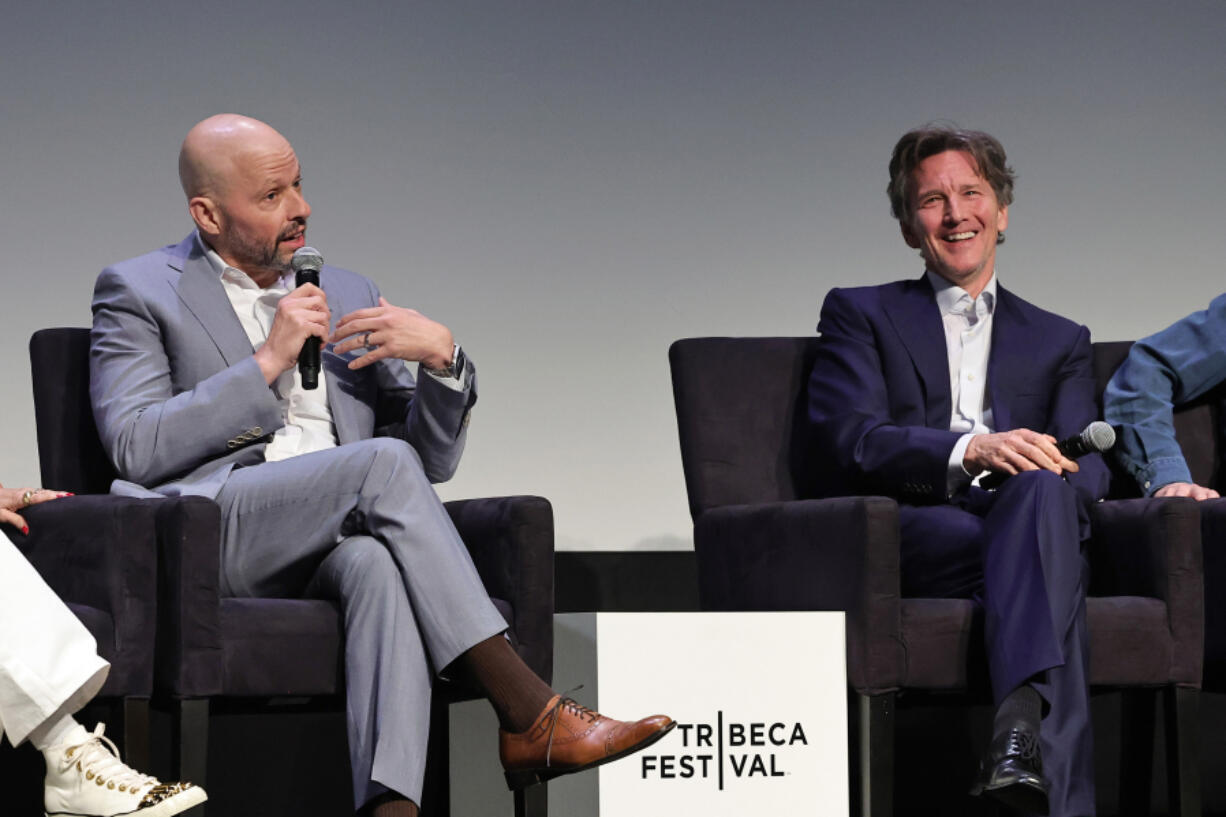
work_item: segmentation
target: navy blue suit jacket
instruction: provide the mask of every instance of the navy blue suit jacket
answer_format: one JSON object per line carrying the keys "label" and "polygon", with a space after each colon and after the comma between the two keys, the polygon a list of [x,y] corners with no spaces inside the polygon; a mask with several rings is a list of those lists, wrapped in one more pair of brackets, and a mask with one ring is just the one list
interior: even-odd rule
{"label": "navy blue suit jacket", "polygon": [[[930,283],[923,277],[879,286],[831,290],[821,311],[819,350],[810,381],[809,414],[823,466],[817,469],[818,488],[822,496],[880,494],[913,504],[945,502],[948,458],[960,434],[949,430],[952,404],[943,322]],[[1089,329],[1032,305],[998,285],[988,372],[988,394],[996,430],[1027,428],[1063,439],[1077,434],[1098,416]],[[1109,473],[1099,454],[1080,458],[1080,472],[1068,476],[1085,503],[1105,495]]]}

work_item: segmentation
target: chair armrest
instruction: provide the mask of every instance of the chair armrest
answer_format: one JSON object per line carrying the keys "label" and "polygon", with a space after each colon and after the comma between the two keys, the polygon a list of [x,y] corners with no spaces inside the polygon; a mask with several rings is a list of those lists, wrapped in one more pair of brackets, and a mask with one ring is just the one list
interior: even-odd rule
{"label": "chair armrest", "polygon": [[1092,537],[1089,550],[1092,577],[1089,594],[1096,596],[1125,595],[1153,597],[1171,603],[1180,603],[1179,595],[1190,591],[1197,596],[1202,594],[1200,534],[1200,514],[1196,502],[1187,498],[1147,498],[1107,501],[1090,505]]}
{"label": "chair armrest", "polygon": [[853,497],[717,507],[703,513],[695,523],[695,546],[698,563],[701,607],[705,610],[843,610],[847,613],[848,680],[857,690],[870,694],[897,688],[903,679],[905,656],[900,635],[901,621],[899,531],[896,501],[880,497]]}
{"label": "chair armrest", "polygon": [[179,698],[207,697],[221,694],[223,673],[220,616],[220,507],[205,497],[182,496],[158,500],[159,600],[155,686],[158,691]]}
{"label": "chair armrest", "polygon": [[157,618],[155,520],[157,501],[97,495],[62,498],[25,509],[22,513],[31,531],[28,536],[14,535],[13,541],[62,601],[104,611],[113,619],[115,653],[108,688],[122,689],[127,695],[149,694],[152,690],[154,654],[154,629]]}
{"label": "chair armrest", "polygon": [[1201,513],[1196,502],[1187,498],[1149,498],[1110,501],[1093,504],[1090,509],[1092,537],[1089,552],[1091,576],[1089,596],[1144,596],[1163,600],[1167,605],[1169,625],[1174,643],[1171,678],[1181,685],[1200,687],[1203,658],[1204,616],[1204,580],[1201,543]]}
{"label": "chair armrest", "polygon": [[1226,594],[1219,592],[1226,582],[1226,499],[1213,499],[1199,502],[1198,506],[1201,516],[1201,535],[1205,593],[1204,598],[1204,611],[1205,629],[1203,679],[1205,689],[1216,691],[1226,688]]}
{"label": "chair armrest", "polygon": [[452,501],[444,504],[470,553],[488,594],[509,602],[513,611],[512,629],[517,650],[526,663],[546,682],[551,681],[553,656],[554,568],[554,534],[552,508],[547,499],[529,496],[513,496]]}

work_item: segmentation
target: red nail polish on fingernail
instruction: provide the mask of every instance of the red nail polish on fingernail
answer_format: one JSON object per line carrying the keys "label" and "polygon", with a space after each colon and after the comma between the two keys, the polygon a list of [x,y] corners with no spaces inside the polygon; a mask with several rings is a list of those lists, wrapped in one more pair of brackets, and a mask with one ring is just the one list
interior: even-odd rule
{"label": "red nail polish on fingernail", "polygon": [[29,530],[28,525],[24,526],[23,525],[22,531],[23,529],[23,534],[27,535],[29,534]]}

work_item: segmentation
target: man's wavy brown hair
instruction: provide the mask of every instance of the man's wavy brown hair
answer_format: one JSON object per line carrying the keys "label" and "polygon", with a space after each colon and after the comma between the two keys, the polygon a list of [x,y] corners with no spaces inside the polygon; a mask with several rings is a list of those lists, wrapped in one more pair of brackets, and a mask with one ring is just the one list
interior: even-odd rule
{"label": "man's wavy brown hair", "polygon": [[[963,151],[970,154],[980,175],[991,185],[1000,207],[1012,204],[1015,175],[1013,169],[1006,164],[1006,155],[1000,141],[985,132],[962,129],[952,125],[931,124],[911,131],[902,136],[894,148],[889,167],[890,181],[887,188],[893,217],[901,221],[909,220],[912,215],[909,186],[912,172],[924,159],[951,150]],[[998,237],[998,243],[1003,242],[1003,234]]]}

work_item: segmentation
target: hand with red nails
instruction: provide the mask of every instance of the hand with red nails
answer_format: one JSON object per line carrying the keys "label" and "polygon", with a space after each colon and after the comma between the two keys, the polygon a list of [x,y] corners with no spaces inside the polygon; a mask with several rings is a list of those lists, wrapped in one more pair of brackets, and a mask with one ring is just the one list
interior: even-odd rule
{"label": "hand with red nails", "polygon": [[15,526],[25,534],[29,534],[29,528],[24,519],[16,512],[26,507],[59,498],[72,495],[71,493],[46,489],[9,489],[0,484],[0,522]]}

